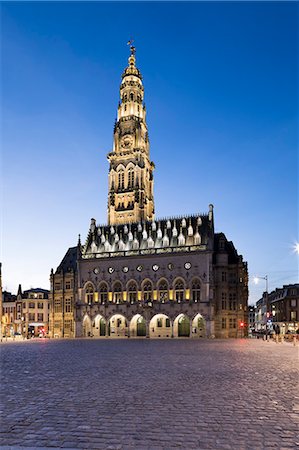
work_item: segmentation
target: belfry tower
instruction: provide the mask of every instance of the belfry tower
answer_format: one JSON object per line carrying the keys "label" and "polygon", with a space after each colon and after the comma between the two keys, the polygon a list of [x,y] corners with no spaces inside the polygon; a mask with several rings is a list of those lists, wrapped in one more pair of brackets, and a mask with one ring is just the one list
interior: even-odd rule
{"label": "belfry tower", "polygon": [[114,135],[113,150],[107,156],[110,165],[109,172],[108,201],[108,223],[112,225],[143,221],[152,221],[154,217],[153,178],[154,163],[150,161],[148,131],[146,121],[146,108],[143,102],[144,92],[141,74],[135,64],[135,48],[130,40],[130,53],[128,64],[123,73],[120,88],[120,100],[118,108],[117,120],[114,127]]}

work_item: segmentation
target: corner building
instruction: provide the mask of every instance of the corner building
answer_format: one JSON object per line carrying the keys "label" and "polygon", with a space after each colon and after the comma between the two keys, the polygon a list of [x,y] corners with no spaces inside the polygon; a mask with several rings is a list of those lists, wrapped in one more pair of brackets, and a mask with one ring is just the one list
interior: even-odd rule
{"label": "corner building", "polygon": [[117,120],[114,127],[113,150],[108,154],[109,168],[108,207],[108,225],[99,225],[92,219],[85,244],[81,245],[80,236],[77,246],[69,249],[56,271],[51,270],[50,336],[55,338],[72,337],[143,337],[161,338],[184,337],[194,338],[211,337],[240,337],[246,334],[247,321],[248,279],[247,264],[237,252],[232,242],[228,241],[223,233],[214,234],[214,218],[213,205],[209,205],[208,213],[189,216],[155,219],[153,188],[154,163],[150,159],[148,134],[142,77],[135,60],[135,49],[132,45],[128,63],[122,75]]}

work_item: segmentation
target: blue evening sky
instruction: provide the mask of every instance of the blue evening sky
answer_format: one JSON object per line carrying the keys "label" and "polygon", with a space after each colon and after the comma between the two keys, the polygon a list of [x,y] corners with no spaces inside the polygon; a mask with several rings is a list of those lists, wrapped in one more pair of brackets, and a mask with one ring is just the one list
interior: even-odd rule
{"label": "blue evening sky", "polygon": [[152,159],[155,163],[155,201],[157,217],[208,211],[209,202],[215,205],[215,230],[224,232],[248,262],[250,278],[250,303],[257,301],[265,287],[263,280],[257,287],[251,283],[254,275],[268,275],[270,290],[298,280],[298,257],[292,250],[298,237],[298,4],[285,2],[158,3],[136,2],[104,3],[98,2],[2,3],[2,124],[3,226],[2,239],[3,287],[14,292],[20,282],[24,289],[31,287],[49,288],[49,269],[57,267],[69,246],[76,245],[79,232],[85,241],[91,217],[95,217],[98,223],[106,222],[108,166],[106,155],[111,149],[113,129],[119,95],[120,76],[128,58],[127,40],[133,35],[137,51],[137,64],[143,74]]}

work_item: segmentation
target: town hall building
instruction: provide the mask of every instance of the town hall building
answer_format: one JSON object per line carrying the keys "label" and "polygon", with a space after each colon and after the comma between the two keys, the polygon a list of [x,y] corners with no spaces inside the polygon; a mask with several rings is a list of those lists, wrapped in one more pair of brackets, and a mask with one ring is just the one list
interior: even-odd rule
{"label": "town hall building", "polygon": [[131,44],[128,65],[123,72],[120,88],[120,99],[114,131],[113,147],[108,156],[109,165],[108,186],[108,224],[100,225],[92,218],[86,240],[82,245],[80,237],[76,246],[69,248],[56,271],[51,270],[50,315],[49,313],[50,337],[57,338],[90,337],[94,338],[121,337],[177,338],[238,337],[246,335],[247,329],[248,277],[247,264],[224,234],[214,232],[214,206],[210,204],[206,213],[158,219],[155,215],[153,184],[155,164],[150,160],[150,152],[142,76],[136,65],[135,48]]}

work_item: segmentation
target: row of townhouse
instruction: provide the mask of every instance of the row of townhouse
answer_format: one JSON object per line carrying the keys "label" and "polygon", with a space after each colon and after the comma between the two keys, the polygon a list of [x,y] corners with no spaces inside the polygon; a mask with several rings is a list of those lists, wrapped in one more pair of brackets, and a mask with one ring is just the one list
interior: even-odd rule
{"label": "row of townhouse", "polygon": [[21,284],[19,286],[17,295],[13,295],[11,292],[3,291],[2,294],[2,308],[1,321],[2,337],[8,337],[23,336],[24,338],[31,337],[45,336],[48,334],[49,318],[49,291],[41,288],[35,288],[23,291],[22,292]]}
{"label": "row of townhouse", "polygon": [[299,333],[299,284],[290,284],[276,289],[270,293],[264,292],[262,298],[257,301],[255,309],[255,323],[254,329],[258,331],[267,330],[273,330],[279,334]]}

